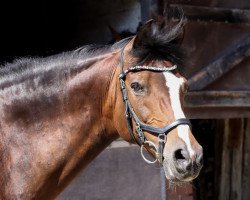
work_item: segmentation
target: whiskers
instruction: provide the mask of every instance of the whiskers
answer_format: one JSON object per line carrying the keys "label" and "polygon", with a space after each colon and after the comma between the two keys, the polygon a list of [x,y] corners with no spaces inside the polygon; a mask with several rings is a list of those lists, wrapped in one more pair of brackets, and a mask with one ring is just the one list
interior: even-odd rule
{"label": "whiskers", "polygon": [[191,184],[192,186],[193,187],[194,187],[192,183],[193,182],[176,182],[169,180],[167,180],[166,189],[167,190],[169,190],[173,192],[177,192],[177,188],[184,188],[184,189]]}

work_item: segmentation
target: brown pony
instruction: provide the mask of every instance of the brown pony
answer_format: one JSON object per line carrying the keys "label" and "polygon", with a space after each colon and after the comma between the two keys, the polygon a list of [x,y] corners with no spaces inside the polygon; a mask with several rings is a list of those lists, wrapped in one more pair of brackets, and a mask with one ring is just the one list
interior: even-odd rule
{"label": "brown pony", "polygon": [[181,20],[177,25],[171,25],[149,21],[140,30],[136,36],[107,47],[88,46],[76,50],[45,58],[21,59],[0,68],[0,105],[1,109],[0,122],[0,200],[24,199],[53,199],[66,187],[79,171],[86,167],[93,159],[113,141],[119,137],[131,142],[135,142],[145,147],[163,165],[166,176],[171,182],[187,182],[197,177],[202,166],[202,149],[191,133],[189,121],[184,116],[181,105],[186,88],[186,82],[175,67],[180,65],[180,49],[177,43],[183,24]]}

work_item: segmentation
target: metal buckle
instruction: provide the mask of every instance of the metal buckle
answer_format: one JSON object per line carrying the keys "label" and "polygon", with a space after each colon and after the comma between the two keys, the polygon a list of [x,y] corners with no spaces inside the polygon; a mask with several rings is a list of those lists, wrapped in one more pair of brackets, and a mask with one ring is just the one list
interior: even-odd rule
{"label": "metal buckle", "polygon": [[162,140],[165,144],[166,140],[166,136],[167,138],[166,134],[162,134],[164,133],[160,134],[159,133],[158,138],[159,143],[161,141],[162,143]]}
{"label": "metal buckle", "polygon": [[139,123],[137,123],[136,126],[136,131],[138,135],[139,139],[142,145],[143,144],[145,143],[145,139],[144,134],[141,128]]}
{"label": "metal buckle", "polygon": [[158,145],[157,154],[157,158],[160,164],[161,163],[162,165],[163,161],[163,153],[164,147],[166,140],[166,135],[164,134],[159,134],[158,137]]}

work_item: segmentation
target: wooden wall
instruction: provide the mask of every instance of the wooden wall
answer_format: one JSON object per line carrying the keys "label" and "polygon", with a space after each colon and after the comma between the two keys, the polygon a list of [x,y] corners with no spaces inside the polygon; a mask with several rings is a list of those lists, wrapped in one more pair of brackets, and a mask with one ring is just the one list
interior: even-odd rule
{"label": "wooden wall", "polygon": [[239,118],[237,119],[225,119],[223,122],[224,127],[218,135],[221,137],[217,142],[217,145],[221,147],[221,151],[217,153],[217,161],[216,166],[217,170],[217,184],[216,182],[218,199],[221,200],[249,200],[250,198],[250,141],[250,119]]}
{"label": "wooden wall", "polygon": [[194,198],[196,200],[250,200],[250,122],[249,118],[229,118],[227,119],[194,120],[192,120],[193,126],[193,133],[203,147],[204,153],[204,166],[198,178],[193,182]]}

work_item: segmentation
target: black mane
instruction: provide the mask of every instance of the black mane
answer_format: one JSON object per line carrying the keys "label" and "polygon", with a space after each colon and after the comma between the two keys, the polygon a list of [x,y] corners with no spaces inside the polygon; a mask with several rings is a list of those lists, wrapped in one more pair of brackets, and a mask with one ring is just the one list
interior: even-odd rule
{"label": "black mane", "polygon": [[[112,45],[94,45],[84,46],[75,50],[43,58],[24,58],[15,60],[13,63],[9,63],[0,68],[0,94],[4,92],[14,96],[17,94],[17,89],[21,90],[24,96],[30,95],[32,99],[32,95],[39,96],[39,94],[50,93],[55,93],[62,90],[65,80],[70,76],[75,75],[81,71],[87,69],[92,65],[83,63],[87,60],[91,60],[91,58],[113,52],[118,50],[125,46],[131,39],[131,37],[123,40]],[[164,20],[160,22],[151,21],[142,26],[138,32],[133,43],[132,54],[138,58],[138,62],[146,59],[155,59],[168,60],[175,64],[181,65],[183,54],[178,44],[178,38],[182,32],[182,28],[184,24],[184,20],[181,19],[178,23],[174,25],[171,23]]]}
{"label": "black mane", "polygon": [[[21,79],[37,75],[40,68],[41,73],[46,73],[46,70],[52,70],[55,72],[63,70],[67,71],[72,66],[76,68],[83,67],[76,64],[81,60],[89,59],[99,55],[109,53],[120,49],[127,44],[131,37],[123,40],[112,45],[90,45],[84,46],[73,51],[66,52],[43,58],[23,58],[15,60],[13,63],[8,63],[0,67],[0,89],[3,89],[4,83],[7,82],[17,83]],[[182,17],[177,24],[165,19],[160,21],[154,21],[152,20],[143,25],[142,25],[135,38],[132,53],[136,58],[137,56],[139,62],[145,59],[145,58],[152,59],[168,60],[175,64],[180,65],[182,64],[183,52],[178,43],[180,35],[182,34],[185,21]]]}
{"label": "black mane", "polygon": [[129,40],[124,40],[113,45],[107,46],[101,46],[97,45],[85,46],[73,51],[66,52],[56,55],[44,58],[27,58],[19,59],[12,63],[7,64],[0,69],[0,92],[1,106],[3,106],[2,112],[4,113],[7,120],[14,122],[24,122],[33,123],[30,121],[38,121],[38,119],[46,118],[47,115],[56,116],[58,112],[64,112],[66,106],[70,100],[66,91],[66,87],[67,80],[71,79],[81,72],[93,66],[93,62],[96,62],[96,56],[100,56],[117,50],[123,47]]}
{"label": "black mane", "polygon": [[139,61],[143,61],[146,57],[150,60],[151,59],[166,60],[171,61],[171,62],[180,66],[182,65],[184,55],[183,51],[180,47],[181,38],[183,33],[183,28],[185,21],[183,17],[176,23],[167,19],[161,20],[160,22],[152,20],[147,22],[144,26],[142,26],[137,35],[134,44],[133,48],[133,52],[132,52],[134,56],[138,57]]}
{"label": "black mane", "polygon": [[[49,114],[53,116],[57,114],[56,109],[59,113],[66,108],[70,99],[65,88],[67,81],[83,71],[91,68],[99,56],[118,51],[124,47],[132,39],[130,37],[112,45],[92,45],[79,48],[75,50],[43,58],[24,58],[15,60],[13,63],[9,63],[0,68],[0,91],[1,103],[6,119],[15,122],[19,120],[23,122],[29,122],[34,119],[41,119]],[[132,49],[132,54],[137,57],[139,61],[147,59],[162,59],[171,61],[175,64],[179,64],[181,59],[181,52],[179,47],[175,41],[180,34],[182,23],[181,22],[171,28],[165,24],[154,23],[150,22],[142,26],[135,38]]]}
{"label": "black mane", "polygon": [[88,45],[84,46],[72,51],[64,52],[59,54],[46,57],[41,57],[43,58],[37,57],[29,58],[29,57],[17,59],[15,60],[11,63],[6,63],[5,65],[1,66],[0,67],[0,83],[1,85],[3,79],[6,78],[10,78],[11,75],[16,76],[16,75],[20,76],[23,74],[28,73],[35,69],[41,68],[43,69],[48,68],[48,67],[53,65],[54,70],[59,69],[66,68],[70,65],[73,65],[80,60],[83,60],[92,58],[96,56],[112,52],[123,47],[128,42],[129,38],[120,41],[112,45],[97,45],[99,44],[92,45]]}
{"label": "black mane", "polygon": [[[67,76],[69,74],[76,73],[80,70],[88,69],[88,65],[81,64],[81,62],[95,57],[101,55],[116,51],[118,49],[122,48],[128,42],[129,38],[116,43],[112,45],[87,45],[72,51],[66,52],[51,56],[42,58],[37,57],[33,58],[23,58],[14,60],[14,62],[6,64],[0,68],[0,90],[5,88],[19,84],[29,79],[33,79],[39,76],[44,82],[46,77],[49,78],[53,74],[58,74]],[[57,78],[57,80],[53,80],[58,82],[61,77]]]}

